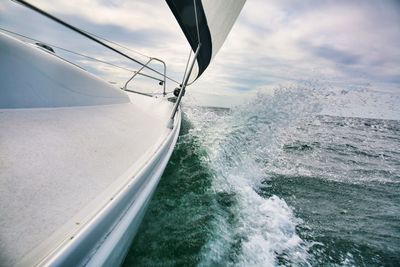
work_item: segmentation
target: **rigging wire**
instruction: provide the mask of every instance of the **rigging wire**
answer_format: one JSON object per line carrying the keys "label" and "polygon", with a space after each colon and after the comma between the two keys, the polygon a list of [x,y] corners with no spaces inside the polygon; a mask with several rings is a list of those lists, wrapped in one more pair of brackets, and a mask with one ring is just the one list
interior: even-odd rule
{"label": "rigging wire", "polygon": [[198,17],[197,10],[196,0],[192,0],[194,1],[194,7],[195,17],[196,23],[197,33],[198,39],[198,43],[201,43],[199,29]]}
{"label": "rigging wire", "polygon": [[107,48],[124,57],[129,59],[134,62],[166,78],[177,83],[180,83],[173,79],[150,67],[137,60],[113,47],[105,43],[97,38],[86,32],[50,14],[27,2],[23,0],[11,0],[18,3],[28,8],[33,10],[46,17],[57,22],[58,23],[74,31],[95,42]]}
{"label": "rigging wire", "polygon": [[[80,56],[86,58],[115,67],[124,70],[131,72],[137,72],[137,71],[120,66],[112,63],[108,62],[92,57],[70,50],[60,47],[56,45],[41,41],[27,36],[22,34],[17,33],[0,27],[0,31],[6,32],[26,39],[44,44],[45,44],[63,51]],[[136,91],[128,90],[126,91],[130,91],[134,92],[151,96],[158,95],[163,95],[164,93],[145,93]],[[143,73],[138,73],[136,74],[141,75],[161,82],[164,81],[160,79]],[[166,96],[167,94],[171,94],[174,92],[172,91],[167,91],[169,92],[165,92]],[[175,83],[179,84],[178,82]]]}
{"label": "rigging wire", "polygon": [[[200,33],[198,19],[198,14],[197,9],[196,0],[193,0],[194,8],[195,17],[197,33],[198,41],[198,47],[200,47],[201,46]],[[187,67],[188,67],[191,54],[192,53],[190,53],[186,67],[185,71],[185,75],[183,76],[183,80],[185,79],[186,75]],[[187,85],[189,85],[193,84],[195,80],[192,81],[187,83]]]}
{"label": "rigging wire", "polygon": [[[50,46],[69,53],[76,55],[95,61],[108,65],[127,71],[136,73],[137,71],[118,65],[96,58],[67,49],[62,47],[35,39],[6,29],[0,27],[0,30],[6,32],[31,40],[37,42],[43,43]],[[142,73],[138,73],[138,75],[144,76],[158,81],[160,82],[164,80],[162,80],[156,77]],[[175,83],[179,84],[178,82]]]}
{"label": "rigging wire", "polygon": [[112,41],[100,36],[93,33],[92,33],[85,31],[88,34],[93,36],[97,38],[105,41],[115,45],[132,52],[147,58],[150,59],[151,57],[146,55],[142,53],[127,47],[116,42]]}
{"label": "rigging wire", "polygon": [[192,49],[190,47],[190,50],[187,62],[184,73],[182,81],[181,85],[182,84],[184,83],[184,80],[186,76],[187,71],[190,61],[192,53]]}

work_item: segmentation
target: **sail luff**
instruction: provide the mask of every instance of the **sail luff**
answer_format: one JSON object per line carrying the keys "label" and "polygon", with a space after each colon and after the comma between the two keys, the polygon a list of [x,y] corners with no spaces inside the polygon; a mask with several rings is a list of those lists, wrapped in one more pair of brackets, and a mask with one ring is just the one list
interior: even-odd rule
{"label": "sail luff", "polygon": [[198,69],[195,78],[199,77],[204,71],[208,66],[211,60],[212,54],[211,34],[208,27],[206,18],[202,4],[200,0],[195,1],[191,0],[166,0],[166,1],[178,22],[188,41],[193,51],[197,49],[199,42],[197,31],[195,12],[194,5],[196,2],[197,16],[197,22],[198,22],[200,38],[202,46],[201,50],[199,52],[197,60]]}
{"label": "sail luff", "polygon": [[[166,0],[166,1],[182,29],[193,51],[195,51],[200,41],[202,46],[197,59],[198,71],[192,75],[191,83],[203,73],[219,50],[227,37],[243,6],[246,0]],[[196,23],[195,8],[196,6],[197,16],[200,38],[198,38],[197,28]]]}

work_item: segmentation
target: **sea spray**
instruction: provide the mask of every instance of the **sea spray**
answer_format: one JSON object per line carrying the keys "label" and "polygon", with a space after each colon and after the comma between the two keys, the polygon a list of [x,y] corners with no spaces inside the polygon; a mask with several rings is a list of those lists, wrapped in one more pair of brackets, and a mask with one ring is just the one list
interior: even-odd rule
{"label": "sea spray", "polygon": [[[166,266],[221,265],[226,266],[317,265],[326,266],[383,265],[392,266],[400,261],[398,241],[400,237],[398,229],[400,209],[400,152],[400,125],[398,121],[326,116],[317,113],[329,105],[331,110],[344,112],[349,99],[367,99],[364,94],[371,95],[368,90],[344,91],[340,88],[324,87],[314,81],[298,86],[282,86],[271,93],[265,90],[260,91],[252,101],[237,108],[228,109],[201,107],[185,102],[181,133],[176,147],[126,261],[124,266]],[[374,92],[374,106],[377,102],[387,103],[389,96],[384,96],[382,101]],[[396,107],[394,102],[389,107]]]}
{"label": "sea spray", "polygon": [[203,248],[200,265],[207,266],[214,264],[240,265],[247,266],[251,265],[287,263],[307,264],[307,245],[296,233],[296,227],[301,221],[295,217],[283,199],[273,196],[265,198],[258,194],[258,189],[266,178],[264,167],[273,155],[275,151],[283,145],[280,139],[286,128],[296,121],[318,110],[318,105],[313,99],[314,92],[303,87],[295,88],[278,88],[272,95],[259,92],[256,98],[251,102],[236,108],[222,116],[213,116],[202,109],[194,108],[187,110],[188,117],[194,116],[196,124],[194,130],[201,140],[203,147],[207,151],[209,166],[214,172],[211,189],[216,199],[217,214],[212,224],[213,229],[208,242]]}

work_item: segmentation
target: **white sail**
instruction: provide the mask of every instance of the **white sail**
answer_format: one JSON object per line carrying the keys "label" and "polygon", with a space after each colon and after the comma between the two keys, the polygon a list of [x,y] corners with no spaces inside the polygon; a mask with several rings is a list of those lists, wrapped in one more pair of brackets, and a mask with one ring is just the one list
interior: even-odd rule
{"label": "white sail", "polygon": [[211,35],[212,45],[212,58],[214,58],[217,53],[222,46],[229,33],[239,14],[246,0],[206,0],[202,0],[203,6],[210,31]]}
{"label": "white sail", "polygon": [[197,72],[192,73],[192,81],[200,76],[208,66],[223,44],[239,14],[246,0],[165,0],[174,14],[193,50],[196,51],[198,44],[201,43],[200,51],[197,60]]}

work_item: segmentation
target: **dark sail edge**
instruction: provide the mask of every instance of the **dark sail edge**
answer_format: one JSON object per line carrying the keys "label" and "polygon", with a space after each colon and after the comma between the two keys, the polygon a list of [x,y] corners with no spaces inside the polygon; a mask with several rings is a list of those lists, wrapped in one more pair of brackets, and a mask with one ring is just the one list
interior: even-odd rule
{"label": "dark sail edge", "polygon": [[196,51],[199,42],[198,38],[194,5],[195,1],[198,16],[199,31],[200,35],[201,46],[197,60],[198,66],[198,73],[197,78],[201,75],[208,66],[211,60],[212,56],[212,46],[211,35],[210,31],[204,11],[203,6],[200,0],[194,1],[192,0],[166,0],[169,7],[173,13],[186,37],[193,51]]}

